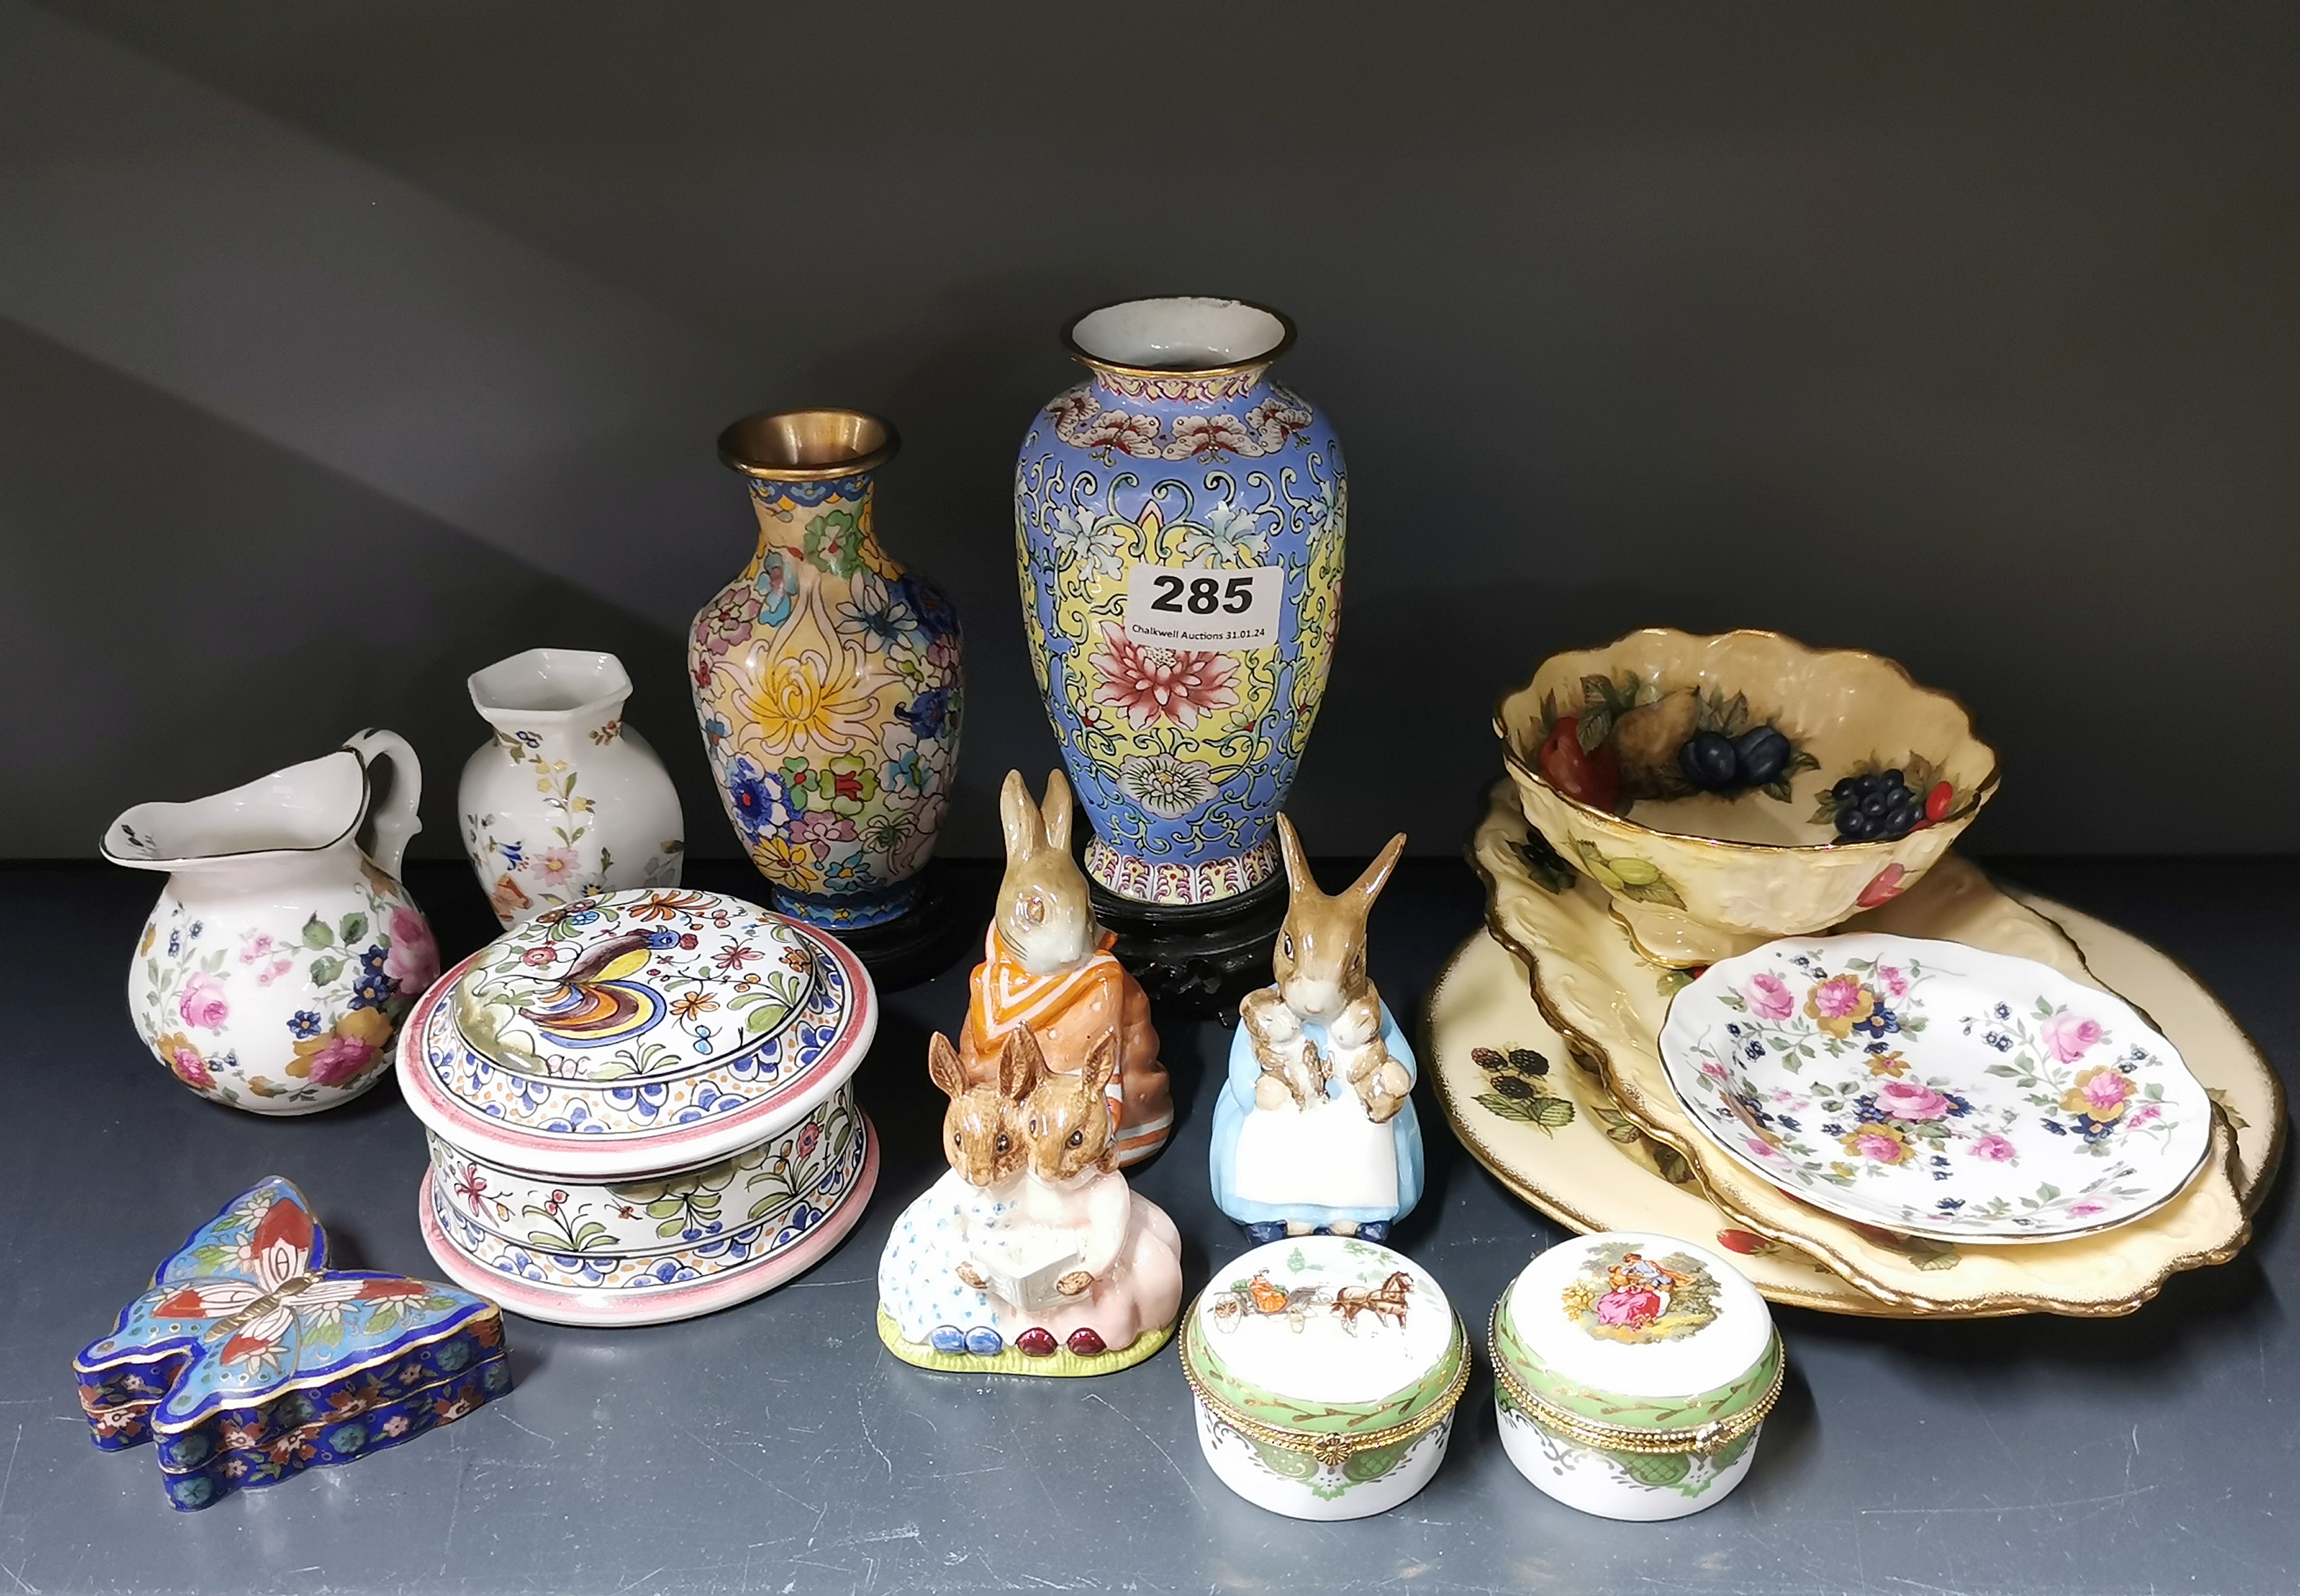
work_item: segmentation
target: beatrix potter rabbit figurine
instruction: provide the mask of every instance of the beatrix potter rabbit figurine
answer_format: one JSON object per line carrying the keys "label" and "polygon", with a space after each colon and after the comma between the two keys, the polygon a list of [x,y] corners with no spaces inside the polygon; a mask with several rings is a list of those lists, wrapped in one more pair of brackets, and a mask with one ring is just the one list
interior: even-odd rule
{"label": "beatrix potter rabbit figurine", "polygon": [[1396,835],[1351,888],[1329,897],[1318,889],[1289,820],[1277,821],[1291,902],[1271,959],[1276,983],[1243,999],[1225,1084],[1217,1100],[1209,1161],[1217,1204],[1260,1242],[1320,1230],[1378,1241],[1419,1201],[1423,1180],[1423,1149],[1410,1093],[1416,1072],[1412,1052],[1366,972],[1367,918],[1406,840]]}
{"label": "beatrix potter rabbit figurine", "polygon": [[954,1168],[898,1218],[879,1268],[879,1334],[896,1355],[921,1367],[1046,1375],[1088,1375],[1124,1367],[1151,1355],[1171,1334],[1182,1297],[1179,1235],[1169,1217],[1130,1190],[1115,1168],[1114,1127],[1105,1092],[1116,1069],[1117,1041],[1105,1035],[1075,1075],[1046,1070],[1031,1028],[1021,1025],[1000,1049],[995,1084],[969,1085],[947,1043],[937,1036],[930,1051],[930,1073],[954,1100],[945,1123],[945,1151]]}
{"label": "beatrix potter rabbit figurine", "polygon": [[1070,852],[1073,800],[1061,772],[1049,774],[1044,807],[1033,802],[1020,771],[1010,771],[1002,788],[1001,810],[1007,860],[995,917],[986,935],[985,960],[973,971],[968,1021],[961,1039],[961,1058],[971,1081],[990,1080],[1004,1040],[1023,1026],[1033,1032],[1049,1070],[1077,1075],[1095,1046],[1107,1038],[1113,1047],[1118,1068],[1110,1089],[1118,1119],[1114,1156],[1122,1168],[1151,1156],[1164,1143],[1173,1119],[1168,1077],[1159,1060],[1160,1044],[1143,989],[1110,952],[1114,938],[1094,920],[1084,876]]}
{"label": "beatrix potter rabbit figurine", "polygon": [[881,1257],[879,1277],[881,1337],[900,1355],[913,1362],[927,1362],[924,1354],[996,1356],[1006,1338],[991,1326],[992,1309],[979,1273],[969,1261],[979,1246],[991,1244],[1020,1201],[1026,1153],[1018,1122],[1019,1105],[1037,1081],[1040,1065],[1035,1049],[1021,1044],[1027,1032],[1017,1032],[996,1060],[994,1078],[984,1084],[970,1083],[949,1041],[938,1032],[929,1040],[929,1076],[950,1098],[943,1126],[943,1152],[951,1168],[898,1217]]}
{"label": "beatrix potter rabbit figurine", "polygon": [[1054,1282],[1059,1301],[1035,1316],[1039,1326],[1079,1355],[1129,1347],[1146,1332],[1171,1329],[1182,1296],[1178,1230],[1164,1211],[1131,1191],[1118,1168],[1116,1129],[1106,1106],[1105,1090],[1117,1070],[1116,1038],[1106,1034],[1094,1043],[1077,1074],[1044,1073],[1021,1106],[1029,1160],[1021,1211],[1021,1224],[1079,1238],[1076,1266]]}

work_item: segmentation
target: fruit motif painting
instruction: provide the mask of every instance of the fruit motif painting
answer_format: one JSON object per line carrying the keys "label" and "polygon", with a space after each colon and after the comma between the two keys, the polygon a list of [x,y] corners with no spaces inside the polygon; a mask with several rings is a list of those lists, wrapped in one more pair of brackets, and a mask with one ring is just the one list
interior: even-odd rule
{"label": "fruit motif painting", "polygon": [[1497,1116],[1529,1125],[1546,1136],[1574,1121],[1575,1106],[1569,1099],[1554,1093],[1544,1079],[1550,1072],[1549,1060],[1538,1052],[1518,1046],[1502,1050],[1480,1046],[1471,1049],[1471,1060],[1488,1074],[1488,1089],[1473,1100]]}
{"label": "fruit motif painting", "polygon": [[1721,690],[1669,689],[1629,671],[1617,679],[1595,674],[1581,678],[1582,704],[1563,707],[1553,693],[1545,698],[1539,762],[1545,774],[1566,794],[1598,808],[1624,814],[1638,800],[1686,797],[1696,793],[1740,794],[1754,790],[1787,802],[1793,777],[1818,763],[1769,719],[1754,718],[1745,694],[1726,697]]}
{"label": "fruit motif painting", "polygon": [[1813,822],[1833,826],[1841,838],[1850,842],[1896,838],[1947,817],[1955,802],[1954,784],[1941,778],[1929,761],[1912,754],[1901,766],[1879,769],[1873,761],[1836,783],[1819,801]]}
{"label": "fruit motif painting", "polygon": [[[1639,802],[1677,800],[1709,794],[1734,800],[1754,793],[1787,804],[1798,775],[1820,769],[1820,761],[1777,715],[1754,711],[1746,694],[1714,688],[1672,687],[1630,671],[1613,677],[1592,674],[1581,678],[1579,704],[1562,702],[1554,692],[1545,695],[1537,763],[1559,791],[1592,807],[1627,816]],[[1874,757],[1861,761],[1820,793],[1812,819],[1846,841],[1892,840],[1949,818],[1969,801],[1933,761],[1912,751],[1894,765]],[[1652,867],[1632,859],[1627,872],[1603,860],[1588,861],[1595,870],[1611,868],[1632,889],[1645,885],[1635,875]]]}

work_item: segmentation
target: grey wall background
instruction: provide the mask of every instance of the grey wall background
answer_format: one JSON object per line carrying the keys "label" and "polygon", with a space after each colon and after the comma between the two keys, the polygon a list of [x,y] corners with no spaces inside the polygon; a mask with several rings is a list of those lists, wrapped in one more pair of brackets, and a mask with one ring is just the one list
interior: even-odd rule
{"label": "grey wall background", "polygon": [[2291,6],[1554,7],[304,4],[0,4],[0,855],[83,855],[128,802],[200,794],[324,749],[362,723],[405,731],[429,761],[426,852],[453,854],[454,775],[484,733],[461,687],[471,669],[536,643],[615,649],[638,685],[629,712],[673,763],[699,854],[735,852],[706,778],[681,673],[683,624],[748,551],[745,497],[712,457],[716,429],[749,409],[839,402],[888,413],[907,438],[880,495],[885,541],[951,591],[967,623],[971,700],[950,852],[994,852],[996,777],[1054,760],[1021,644],[1007,495],[1012,452],[1033,408],[1071,378],[1054,337],[1070,312],[1136,292],[1231,292],[1288,309],[1303,332],[1286,374],[1335,415],[1351,457],[1354,509],[1342,649],[1294,805],[1315,851],[1366,852],[1398,827],[1432,852],[1457,848],[1493,759],[1486,708],[1546,653],[1644,624],[1757,625],[1887,652],[1966,698],[2006,756],[2007,786],[1973,840],[1996,852],[2271,851],[2293,846],[2300,530],[2300,16]]}

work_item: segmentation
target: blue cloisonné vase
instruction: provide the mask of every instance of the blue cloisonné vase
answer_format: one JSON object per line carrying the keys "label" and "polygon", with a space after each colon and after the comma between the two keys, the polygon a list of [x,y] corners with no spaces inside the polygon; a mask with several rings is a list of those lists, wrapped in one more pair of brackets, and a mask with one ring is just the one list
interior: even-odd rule
{"label": "blue cloisonn\u00e9 vase", "polygon": [[1343,569],[1346,493],[1342,450],[1325,415],[1269,377],[1271,364],[1293,342],[1292,324],[1275,312],[1229,299],[1160,298],[1109,305],[1078,318],[1064,337],[1091,377],[1059,395],[1034,419],[1021,447],[1015,481],[1016,527],[1026,631],[1035,669],[1072,786],[1093,827],[1085,865],[1091,878],[1119,898],[1149,905],[1216,905],[1254,891],[1279,869],[1271,832],[1321,703],[1334,646]]}
{"label": "blue cloisonn\u00e9 vase", "polygon": [[962,705],[959,625],[939,592],[889,559],[875,539],[872,511],[875,472],[895,455],[900,441],[888,422],[856,411],[812,410],[754,415],[729,428],[718,443],[722,461],[747,477],[761,533],[752,561],[697,614],[688,647],[690,677],[706,746],[730,819],[771,889],[774,910],[836,933],[889,923],[912,909],[946,810],[956,759]]}

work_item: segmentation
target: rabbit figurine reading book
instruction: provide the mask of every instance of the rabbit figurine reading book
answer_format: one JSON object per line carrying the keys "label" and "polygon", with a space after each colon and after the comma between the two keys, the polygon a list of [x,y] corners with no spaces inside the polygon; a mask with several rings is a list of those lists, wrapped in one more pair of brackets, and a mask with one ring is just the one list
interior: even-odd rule
{"label": "rabbit figurine reading book", "polygon": [[1319,890],[1290,822],[1281,814],[1278,827],[1291,901],[1271,957],[1276,983],[1245,997],[1213,1120],[1210,1169],[1215,1201],[1258,1243],[1320,1231],[1379,1241],[1419,1201],[1423,1184],[1423,1147],[1410,1093],[1416,1075],[1412,1052],[1366,973],[1367,918],[1406,841],[1396,835],[1352,886],[1331,897]]}
{"label": "rabbit figurine reading book", "polygon": [[942,1133],[949,1171],[898,1217],[880,1260],[879,1328],[882,1341],[901,1359],[927,1367],[1045,1375],[1091,1375],[1124,1367],[1153,1354],[1171,1335],[1182,1299],[1178,1230],[1165,1212],[1130,1190],[1117,1168],[1117,1119],[1106,1091],[1119,1067],[1116,1038],[1098,1038],[1075,1073],[1049,1069],[1030,1026],[1020,1025],[1004,1038],[987,1084],[972,1081],[949,1042],[938,1034],[929,1042],[929,1076],[950,1098]]}

